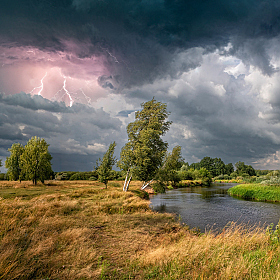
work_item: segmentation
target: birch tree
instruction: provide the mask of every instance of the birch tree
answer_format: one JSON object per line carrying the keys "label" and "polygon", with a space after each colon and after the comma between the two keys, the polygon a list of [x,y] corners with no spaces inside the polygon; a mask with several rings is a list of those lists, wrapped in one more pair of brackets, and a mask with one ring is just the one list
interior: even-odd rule
{"label": "birch tree", "polygon": [[141,104],[142,110],[135,112],[135,121],[131,123],[127,126],[128,141],[122,149],[121,156],[118,166],[127,173],[123,188],[124,192],[128,190],[132,175],[136,179],[142,181],[142,190],[146,188],[153,180],[160,166],[161,167],[167,150],[168,144],[162,140],[162,137],[169,129],[171,122],[166,120],[170,114],[167,110],[167,105],[164,103],[158,102],[153,98],[152,100]]}

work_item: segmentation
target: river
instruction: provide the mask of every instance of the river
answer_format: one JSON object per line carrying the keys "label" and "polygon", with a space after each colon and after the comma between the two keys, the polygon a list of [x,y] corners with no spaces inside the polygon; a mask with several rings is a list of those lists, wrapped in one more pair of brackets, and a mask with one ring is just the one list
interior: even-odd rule
{"label": "river", "polygon": [[280,203],[272,203],[244,200],[232,197],[227,194],[227,190],[237,184],[214,184],[208,188],[197,187],[168,190],[163,194],[157,194],[150,197],[151,204],[150,206],[154,211],[161,212],[175,213],[181,220],[181,222],[186,224],[191,228],[198,228],[203,232],[206,230],[213,229],[218,230],[224,228],[229,222],[235,222],[238,224],[245,224],[249,226],[259,225],[260,226],[266,226],[272,223],[277,224],[280,218]]}

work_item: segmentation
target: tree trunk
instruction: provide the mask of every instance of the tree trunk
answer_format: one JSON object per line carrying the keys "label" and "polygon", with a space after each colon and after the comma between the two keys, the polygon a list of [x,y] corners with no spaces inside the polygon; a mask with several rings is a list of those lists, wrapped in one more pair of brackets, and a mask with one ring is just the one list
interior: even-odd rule
{"label": "tree trunk", "polygon": [[129,175],[130,169],[128,169],[125,180],[123,188],[123,192],[124,190],[126,192],[128,189],[130,182],[132,178],[132,177],[131,175],[128,181],[128,177]]}
{"label": "tree trunk", "polygon": [[126,186],[129,173],[129,171],[128,169],[126,176],[123,188],[123,191],[126,191]]}
{"label": "tree trunk", "polygon": [[143,190],[151,184],[149,183],[152,183],[154,179],[150,180],[146,185],[145,182],[143,184],[141,188],[141,190]]}
{"label": "tree trunk", "polygon": [[125,191],[128,191],[129,185],[132,178],[132,177],[131,175],[127,183]]}

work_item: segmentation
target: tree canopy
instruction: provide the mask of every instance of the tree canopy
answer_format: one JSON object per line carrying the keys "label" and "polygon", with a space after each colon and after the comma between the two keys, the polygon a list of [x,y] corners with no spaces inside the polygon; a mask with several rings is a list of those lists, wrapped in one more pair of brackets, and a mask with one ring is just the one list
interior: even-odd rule
{"label": "tree canopy", "polygon": [[227,164],[227,165],[219,158],[204,157],[199,163],[192,163],[190,166],[190,168],[197,169],[203,168],[207,169],[210,172],[212,177],[216,177],[216,176],[225,174],[230,175],[234,170],[232,163]]}
{"label": "tree canopy", "polygon": [[235,165],[237,174],[241,176],[245,174],[248,174],[250,176],[256,176],[256,173],[254,168],[250,165],[245,165],[245,163],[240,161],[238,161]]}
{"label": "tree canopy", "polygon": [[181,168],[184,162],[181,153],[181,146],[175,146],[172,151],[171,153],[167,153],[165,159],[164,163],[162,168],[159,169],[157,176],[158,179],[168,185],[170,181],[172,186],[175,186],[176,183],[180,181],[180,179],[179,175],[177,171]]}

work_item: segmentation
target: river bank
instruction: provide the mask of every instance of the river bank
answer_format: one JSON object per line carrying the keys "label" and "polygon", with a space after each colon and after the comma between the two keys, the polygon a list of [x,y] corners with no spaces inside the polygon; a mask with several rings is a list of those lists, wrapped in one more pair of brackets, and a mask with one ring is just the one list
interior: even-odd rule
{"label": "river bank", "polygon": [[249,230],[245,227],[233,225],[226,228],[219,235],[209,232],[202,234],[189,230],[187,226],[180,225],[173,215],[153,212],[149,207],[149,201],[139,197],[140,182],[132,182],[131,191],[124,193],[120,182],[109,183],[108,190],[96,182],[74,181],[48,182],[44,185],[34,186],[26,182],[0,182],[0,279],[7,279],[196,279],[276,279],[280,277],[279,259],[280,247],[262,229],[257,228]]}
{"label": "river bank", "polygon": [[258,201],[276,202],[280,202],[280,186],[271,186],[259,184],[241,184],[243,185],[238,185],[233,187],[228,190],[228,193],[233,196],[236,196],[245,199],[250,199]]}

